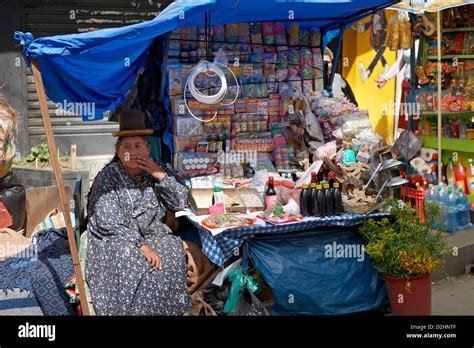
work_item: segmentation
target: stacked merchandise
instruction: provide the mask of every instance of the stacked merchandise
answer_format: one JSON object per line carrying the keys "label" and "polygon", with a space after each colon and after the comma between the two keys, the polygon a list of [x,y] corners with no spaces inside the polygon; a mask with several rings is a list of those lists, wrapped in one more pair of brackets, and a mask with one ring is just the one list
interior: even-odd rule
{"label": "stacked merchandise", "polygon": [[[442,122],[442,137],[447,138],[461,139],[474,140],[474,118],[456,117],[443,117]],[[424,136],[438,136],[437,121],[435,117],[425,117],[419,124],[418,131]]]}
{"label": "stacked merchandise", "polygon": [[[474,61],[471,57],[474,53],[474,31],[472,30],[474,17],[474,6],[468,5],[457,8],[443,11],[441,54],[442,58],[441,81],[442,89],[441,112],[467,112],[474,111]],[[417,66],[416,73],[422,88],[418,89],[417,101],[422,111],[432,112],[437,111],[438,106],[437,83],[438,74],[437,69],[437,43],[436,32],[431,37],[427,37],[424,53],[426,59],[423,66]]]}
{"label": "stacked merchandise", "polygon": [[[381,137],[373,132],[367,111],[359,109],[343,97],[328,98],[322,95],[322,57],[319,45],[320,33],[313,30],[303,30],[296,24],[285,27],[283,23],[240,23],[213,27],[211,51],[214,61],[229,68],[224,70],[229,92],[219,103],[209,104],[198,102],[187,92],[186,81],[199,61],[212,59],[206,56],[206,36],[203,28],[186,28],[172,33],[169,53],[168,92],[170,99],[170,113],[173,120],[174,166],[183,177],[189,179],[196,210],[201,214],[209,210],[212,218],[212,226],[235,223],[227,214],[264,210],[258,217],[269,223],[285,223],[303,218],[332,216],[344,212],[367,212],[377,208],[378,197],[382,200],[384,192],[377,193],[381,186],[375,187],[375,179],[369,187],[370,170],[382,141]],[[203,94],[216,95],[222,86],[215,74],[202,73],[194,77],[193,85]],[[248,191],[248,197],[242,197],[242,190],[249,186],[257,191]],[[255,193],[259,194],[262,199],[254,199]],[[248,204],[255,200],[251,210]],[[241,93],[235,99],[237,89]],[[236,88],[236,79],[241,89]],[[244,219],[239,223],[250,223]],[[310,167],[310,154],[313,162]]]}
{"label": "stacked merchandise", "polygon": [[462,188],[457,185],[451,185],[439,184],[438,186],[430,185],[429,186],[425,193],[425,202],[431,202],[437,204],[440,209],[440,216],[437,222],[437,228],[442,229],[448,232],[455,232],[470,228],[471,226],[469,205],[467,196],[463,193]]}
{"label": "stacked merchandise", "polygon": [[[213,26],[211,33],[212,40],[211,47],[212,57],[206,57],[206,33],[204,28],[192,27],[172,31],[168,55],[168,94],[170,98],[170,111],[173,120],[174,166],[185,177],[212,174],[218,166],[220,152],[267,153],[278,171],[293,171],[299,168],[294,158],[302,151],[301,141],[295,141],[297,128],[304,130],[304,113],[308,106],[303,101],[306,95],[322,90],[322,60],[319,31],[301,29],[298,24],[291,24],[287,29],[283,23],[244,23]],[[207,105],[194,100],[190,94],[186,94],[187,104],[195,119],[187,109],[183,95],[187,79],[198,62],[203,59],[212,59],[228,66],[231,72],[223,68],[227,80],[229,95],[218,104]],[[213,95],[221,88],[217,77],[200,74],[193,82],[201,93]],[[234,163],[235,170],[227,170],[220,165],[223,176],[246,176],[256,168],[250,168],[248,157],[244,155],[241,163]],[[237,91],[235,79],[241,87],[239,98],[232,104]]]}

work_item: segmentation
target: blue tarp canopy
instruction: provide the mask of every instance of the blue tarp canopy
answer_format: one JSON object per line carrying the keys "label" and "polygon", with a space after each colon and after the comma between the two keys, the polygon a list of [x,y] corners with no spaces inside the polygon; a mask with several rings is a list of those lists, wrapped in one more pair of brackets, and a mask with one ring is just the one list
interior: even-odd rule
{"label": "blue tarp canopy", "polygon": [[140,70],[146,62],[148,49],[155,38],[178,28],[205,25],[205,12],[210,11],[211,25],[258,21],[283,21],[304,22],[313,27],[319,28],[326,33],[326,42],[335,35],[335,30],[371,14],[372,11],[384,8],[399,2],[394,0],[187,0],[173,2],[153,20],[120,28],[107,29],[78,34],[63,35],[34,39],[31,33],[16,32],[15,37],[25,48],[25,56],[28,62],[32,59],[38,63],[42,76],[46,94],[54,103],[94,103],[94,112],[84,116],[84,120],[101,120],[105,111],[114,110],[124,102],[126,94],[133,85]]}

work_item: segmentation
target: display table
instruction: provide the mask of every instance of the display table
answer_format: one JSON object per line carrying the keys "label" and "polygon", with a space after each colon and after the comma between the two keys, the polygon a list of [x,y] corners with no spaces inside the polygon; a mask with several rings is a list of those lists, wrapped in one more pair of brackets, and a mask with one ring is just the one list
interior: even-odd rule
{"label": "display table", "polygon": [[197,223],[189,219],[198,229],[203,247],[204,254],[213,262],[220,266],[242,246],[243,265],[250,261],[271,288],[274,296],[275,302],[272,315],[338,315],[382,309],[389,304],[384,283],[367,255],[363,251],[364,241],[357,231],[365,219],[388,216],[387,212],[367,215],[345,214],[335,217],[322,218],[311,221],[285,225],[272,225],[268,224],[264,226],[229,229],[215,236]]}
{"label": "display table", "polygon": [[360,214],[352,214],[346,213],[341,215],[314,219],[315,220],[284,225],[272,225],[267,223],[265,226],[251,226],[243,228],[237,228],[229,229],[215,236],[212,235],[211,232],[194,221],[188,218],[188,221],[196,227],[199,233],[202,244],[202,251],[211,261],[219,266],[223,266],[226,260],[236,253],[243,242],[256,235],[293,233],[316,229],[324,231],[321,227],[336,226],[354,226],[362,224],[365,219],[381,217],[390,215],[387,213],[377,213],[364,215]]}

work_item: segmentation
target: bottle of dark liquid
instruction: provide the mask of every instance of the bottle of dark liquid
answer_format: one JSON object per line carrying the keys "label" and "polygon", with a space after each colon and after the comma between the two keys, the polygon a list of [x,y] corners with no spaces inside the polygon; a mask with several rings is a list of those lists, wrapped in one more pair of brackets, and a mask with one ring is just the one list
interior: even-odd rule
{"label": "bottle of dark liquid", "polygon": [[322,184],[323,178],[323,169],[321,168],[317,175],[319,185],[320,184]]}
{"label": "bottle of dark liquid", "polygon": [[316,172],[312,172],[311,175],[311,181],[309,189],[308,200],[309,198],[310,203],[308,203],[308,208],[307,206],[308,212],[308,216],[313,216],[314,214],[314,208],[313,204],[311,200],[312,194],[316,189],[317,181],[317,174]]}
{"label": "bottle of dark liquid", "polygon": [[311,183],[312,190],[311,191],[311,196],[309,197],[312,205],[312,214],[311,216],[319,217],[320,216],[319,207],[317,201],[317,193],[318,195],[317,184],[315,183]]}
{"label": "bottle of dark liquid", "polygon": [[338,182],[334,182],[332,192],[333,205],[334,209],[334,214],[337,215],[342,214],[343,212],[342,200],[342,196],[341,192],[339,188],[339,184]]}
{"label": "bottle of dark liquid", "polygon": [[317,185],[317,195],[316,197],[319,215],[320,217],[324,217],[326,215],[325,200],[324,192],[321,185]]}
{"label": "bottle of dark liquid", "polygon": [[265,209],[268,210],[273,210],[275,206],[278,201],[278,197],[276,191],[274,187],[274,179],[271,175],[268,179],[268,185],[265,194]]}
{"label": "bottle of dark liquid", "polygon": [[321,184],[323,185],[323,189],[324,189],[324,185],[329,183],[328,179],[328,175],[325,173],[323,173]]}
{"label": "bottle of dark liquid", "polygon": [[308,190],[308,185],[303,183],[302,188],[300,195],[300,211],[301,215],[305,217],[308,216],[307,200]]}
{"label": "bottle of dark liquid", "polygon": [[333,188],[333,186],[335,182],[334,176],[330,174],[334,174],[332,173],[331,172],[328,176],[329,179],[328,180],[331,191]]}
{"label": "bottle of dark liquid", "polygon": [[330,216],[334,215],[333,208],[333,202],[332,193],[328,183],[325,183],[323,187],[324,187],[325,207],[325,214],[326,216]]}

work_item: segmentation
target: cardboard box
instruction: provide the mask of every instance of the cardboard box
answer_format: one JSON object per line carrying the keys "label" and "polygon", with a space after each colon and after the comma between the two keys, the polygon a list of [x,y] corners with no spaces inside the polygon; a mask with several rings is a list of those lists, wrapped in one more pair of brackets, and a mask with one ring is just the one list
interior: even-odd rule
{"label": "cardboard box", "polygon": [[[227,213],[246,213],[248,209],[251,212],[256,211],[260,211],[264,209],[264,204],[260,193],[256,190],[252,188],[244,188],[240,189],[230,188],[223,188],[222,190],[226,197],[225,205]],[[212,206],[213,189],[192,189],[190,192],[189,199],[192,208],[197,215],[209,215],[209,206]]]}

